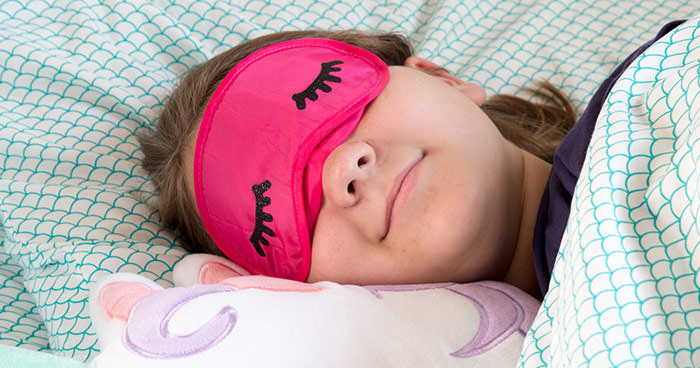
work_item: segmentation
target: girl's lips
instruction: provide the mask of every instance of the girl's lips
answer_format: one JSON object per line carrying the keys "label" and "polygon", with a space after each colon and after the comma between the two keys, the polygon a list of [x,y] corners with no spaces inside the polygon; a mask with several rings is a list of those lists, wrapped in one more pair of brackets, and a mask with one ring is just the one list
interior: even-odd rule
{"label": "girl's lips", "polygon": [[418,174],[418,165],[422,160],[424,156],[421,156],[413,161],[397,175],[394,181],[394,185],[391,191],[387,197],[385,232],[383,238],[386,238],[390,230],[393,219],[407,201],[411,191],[415,185]]}

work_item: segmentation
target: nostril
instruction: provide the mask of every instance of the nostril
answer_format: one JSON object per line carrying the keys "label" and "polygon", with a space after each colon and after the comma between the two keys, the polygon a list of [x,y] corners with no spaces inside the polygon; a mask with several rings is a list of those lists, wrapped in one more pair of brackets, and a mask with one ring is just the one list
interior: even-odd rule
{"label": "nostril", "polygon": [[360,157],[357,162],[357,166],[360,167],[365,164],[367,163],[367,159],[363,156],[364,157]]}
{"label": "nostril", "polygon": [[348,193],[352,194],[356,191],[355,190],[353,182],[350,182],[347,186],[347,191]]}

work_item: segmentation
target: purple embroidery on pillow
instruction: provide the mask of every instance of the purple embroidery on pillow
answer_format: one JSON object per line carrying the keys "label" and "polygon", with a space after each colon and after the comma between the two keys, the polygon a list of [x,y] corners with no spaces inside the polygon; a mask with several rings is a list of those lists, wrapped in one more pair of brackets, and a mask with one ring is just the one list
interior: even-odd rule
{"label": "purple embroidery on pillow", "polygon": [[480,315],[480,324],[477,332],[472,341],[450,355],[462,358],[471,357],[485,353],[502,342],[517,331],[524,336],[535,317],[539,303],[522,291],[504,284],[495,282],[484,281],[465,284],[444,283],[440,284],[395,285],[369,286],[365,288],[381,299],[380,291],[411,291],[435,289],[446,289],[463,296],[473,302]]}
{"label": "purple embroidery on pillow", "polygon": [[193,299],[208,294],[232,291],[224,285],[201,285],[196,288],[169,288],[167,293],[158,293],[149,295],[135,304],[130,314],[123,337],[124,345],[132,351],[145,357],[162,359],[183,357],[201,352],[217,344],[229,334],[236,322],[236,312],[231,306],[225,306],[205,324],[190,334],[179,336],[173,336],[168,331],[168,325],[172,317],[182,305]]}
{"label": "purple embroidery on pillow", "polygon": [[[229,335],[236,323],[236,310],[229,306],[224,306],[211,318],[199,328],[191,333],[179,336],[173,335],[169,332],[168,326],[174,314],[186,303],[198,297],[214,293],[232,291],[228,286],[212,284],[185,288],[172,288],[166,293],[151,294],[135,304],[132,309],[123,336],[124,345],[130,350],[145,357],[160,359],[176,358],[196,354],[213,347]],[[485,353],[501,343],[516,332],[525,335],[536,314],[539,304],[536,300],[520,290],[501,283],[484,281],[466,284],[443,283],[438,284],[366,286],[365,288],[378,298],[382,298],[381,292],[405,292],[435,289],[445,289],[462,296],[473,302],[480,315],[480,322],[476,335],[464,346],[450,355],[461,358],[470,357]]]}

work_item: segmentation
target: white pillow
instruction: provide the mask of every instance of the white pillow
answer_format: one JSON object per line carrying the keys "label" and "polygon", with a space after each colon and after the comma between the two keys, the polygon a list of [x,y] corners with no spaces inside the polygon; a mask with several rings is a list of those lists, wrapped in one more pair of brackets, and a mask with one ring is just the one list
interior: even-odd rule
{"label": "white pillow", "polygon": [[93,361],[97,368],[116,367],[182,367],[203,366],[270,367],[488,367],[513,366],[517,363],[524,337],[540,303],[524,292],[507,284],[492,282],[373,286],[364,287],[324,282],[310,284],[262,276],[239,275],[237,267],[225,259],[209,255],[191,255],[175,267],[175,281],[188,285],[166,289],[139,275],[123,273],[111,275],[100,282],[91,290],[90,311],[97,330],[101,351]]}

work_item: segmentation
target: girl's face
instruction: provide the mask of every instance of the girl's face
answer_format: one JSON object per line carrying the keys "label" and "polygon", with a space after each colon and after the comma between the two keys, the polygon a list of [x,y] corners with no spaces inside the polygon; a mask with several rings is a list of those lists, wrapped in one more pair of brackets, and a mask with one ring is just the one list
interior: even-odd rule
{"label": "girl's face", "polygon": [[396,66],[390,68],[390,79],[384,90],[368,107],[358,126],[348,139],[331,152],[324,164],[322,178],[324,201],[313,233],[311,266],[308,282],[327,280],[343,283],[368,284],[441,282],[445,281],[466,282],[481,279],[501,279],[511,262],[518,232],[522,184],[521,157],[517,148],[505,140],[491,121],[479,108],[484,98],[474,97],[473,88],[468,93],[440,79],[412,68]]}

